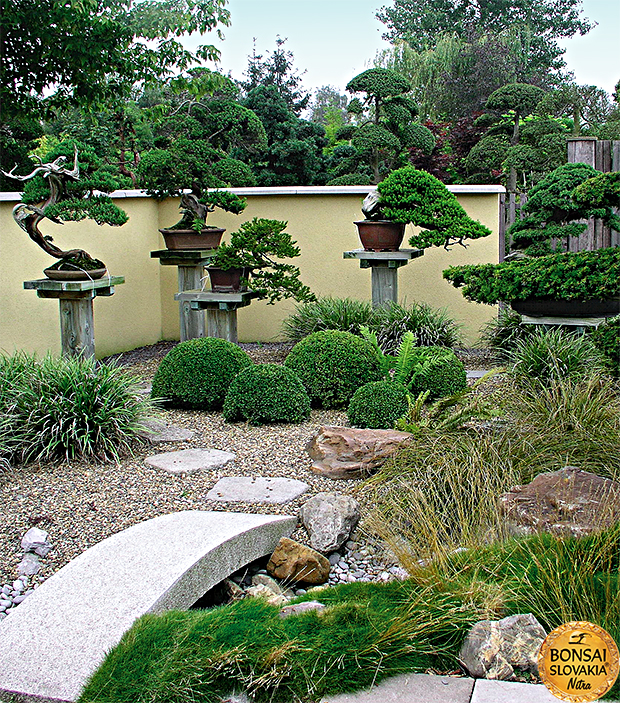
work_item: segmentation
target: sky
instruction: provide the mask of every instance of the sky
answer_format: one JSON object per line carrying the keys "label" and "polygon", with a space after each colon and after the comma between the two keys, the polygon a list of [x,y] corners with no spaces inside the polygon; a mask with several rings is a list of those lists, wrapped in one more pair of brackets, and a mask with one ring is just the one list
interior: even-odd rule
{"label": "sky", "polygon": [[[229,0],[228,7],[231,13],[232,25],[224,29],[225,41],[219,42],[213,34],[208,37],[209,43],[214,43],[221,51],[220,69],[239,80],[247,67],[247,57],[251,53],[255,37],[257,53],[267,55],[273,51],[277,35],[286,40],[285,47],[294,53],[294,66],[301,71],[305,70],[303,84],[307,91],[326,85],[332,85],[344,92],[345,85],[355,75],[370,66],[376,52],[390,46],[380,37],[386,28],[374,15],[380,7],[391,2],[385,0]],[[560,43],[566,50],[565,58],[578,83],[594,84],[612,93],[616,82],[620,77],[620,0],[583,0],[584,15],[599,24],[584,37],[575,37]],[[200,43],[195,39],[190,45]]]}

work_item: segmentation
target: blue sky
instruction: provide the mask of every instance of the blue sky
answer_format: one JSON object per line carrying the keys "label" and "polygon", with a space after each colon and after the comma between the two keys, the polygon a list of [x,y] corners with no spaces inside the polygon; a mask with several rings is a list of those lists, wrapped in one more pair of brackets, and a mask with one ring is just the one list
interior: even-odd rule
{"label": "blue sky", "polygon": [[[380,38],[385,26],[375,18],[376,10],[386,3],[381,0],[229,0],[232,22],[231,27],[224,29],[225,41],[219,42],[210,38],[222,51],[220,67],[226,74],[230,71],[235,78],[240,78],[247,65],[247,56],[251,53],[254,36],[258,53],[270,53],[274,48],[277,34],[287,39],[286,47],[294,53],[296,68],[307,71],[303,77],[305,89],[310,89],[330,84],[343,90],[348,80],[368,66],[377,51],[390,45]],[[618,46],[620,38],[620,0],[583,0],[584,15],[599,23],[588,35],[567,40],[561,44],[568,49],[565,56],[570,70],[574,71],[578,82],[597,85],[611,92],[620,75],[620,66]]]}

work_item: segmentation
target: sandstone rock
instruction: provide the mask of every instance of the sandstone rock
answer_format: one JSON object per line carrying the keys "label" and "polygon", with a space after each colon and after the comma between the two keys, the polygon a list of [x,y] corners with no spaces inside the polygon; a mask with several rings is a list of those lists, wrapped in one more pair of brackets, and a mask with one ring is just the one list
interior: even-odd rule
{"label": "sandstone rock", "polygon": [[516,487],[501,497],[500,506],[513,532],[519,535],[525,535],[540,532],[548,532],[561,536],[583,536],[596,530],[606,528],[620,520],[620,483],[569,466],[557,471],[538,475],[531,483]]}
{"label": "sandstone rock", "polygon": [[318,601],[307,601],[305,602],[289,605],[283,607],[280,612],[280,617],[284,618],[313,610],[320,612],[325,610],[326,606]]}
{"label": "sandstone rock", "polygon": [[248,587],[245,592],[246,596],[255,597],[262,597],[270,604],[278,606],[283,606],[289,601],[284,595],[275,593],[265,585],[259,584]]}
{"label": "sandstone rock", "polygon": [[359,503],[351,497],[340,493],[330,493],[324,492],[316,495],[308,500],[300,510],[300,518],[309,535],[311,547],[321,552],[328,553],[336,550],[348,540],[360,517]]}
{"label": "sandstone rock", "polygon": [[496,621],[487,620],[476,623],[469,632],[460,650],[459,660],[471,676],[479,678],[510,680],[515,678],[515,668],[538,674],[537,660],[539,651],[546,634],[544,630],[533,614],[518,614]]}
{"label": "sandstone rock", "polygon": [[233,601],[235,600],[239,600],[245,597],[245,593],[243,589],[231,579],[225,579],[224,584],[228,598]]}
{"label": "sandstone rock", "polygon": [[21,542],[22,549],[26,552],[32,552],[44,558],[52,548],[52,544],[50,540],[47,532],[36,527],[32,527],[23,535]]}
{"label": "sandstone rock", "polygon": [[401,447],[411,442],[413,438],[412,434],[393,430],[369,429],[360,429],[332,426],[323,426],[308,442],[306,449],[313,461],[312,470],[316,473],[335,479],[360,478],[377,469]]}
{"label": "sandstone rock", "polygon": [[326,582],[329,576],[330,565],[328,560],[323,555],[312,549],[287,538],[281,538],[267,565],[267,571],[273,576],[280,579],[311,584],[322,584]]}
{"label": "sandstone rock", "polygon": [[252,586],[262,585],[272,590],[274,594],[279,595],[283,595],[282,589],[278,583],[273,579],[269,576],[265,574],[257,573],[252,578]]}

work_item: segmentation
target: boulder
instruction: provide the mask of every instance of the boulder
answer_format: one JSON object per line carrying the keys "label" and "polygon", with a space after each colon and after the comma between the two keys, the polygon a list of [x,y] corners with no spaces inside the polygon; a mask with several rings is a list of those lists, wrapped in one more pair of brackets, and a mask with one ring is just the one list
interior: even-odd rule
{"label": "boulder", "polygon": [[36,527],[32,527],[23,535],[21,542],[22,549],[26,552],[32,552],[41,557],[45,557],[52,548],[52,544],[50,540],[47,532]]}
{"label": "boulder", "polygon": [[518,535],[526,535],[538,532],[547,532],[560,536],[570,536],[579,537],[610,526],[620,520],[620,483],[596,475],[571,466],[568,466],[558,471],[541,474],[528,484],[514,488],[500,498],[500,506],[503,514],[507,517],[511,531]]}
{"label": "boulder", "polygon": [[313,549],[325,553],[333,552],[343,545],[349,538],[360,518],[360,512],[359,503],[351,497],[340,493],[331,493],[323,492],[316,495],[308,500],[300,510],[300,518],[310,537],[310,544]]}
{"label": "boulder", "polygon": [[284,606],[288,601],[287,597],[280,593],[280,594],[275,593],[272,589],[265,585],[261,584],[249,586],[245,591],[246,596],[253,597],[260,597],[265,599],[269,603],[276,606]]}
{"label": "boulder", "polygon": [[538,653],[547,634],[533,614],[519,614],[510,616],[498,621],[487,620],[476,623],[469,632],[462,646],[458,657],[460,662],[470,675],[476,678],[482,678],[502,680],[511,680],[515,678],[515,668],[538,674]]}
{"label": "boulder", "polygon": [[267,565],[267,572],[276,578],[291,581],[312,584],[323,584],[328,580],[330,567],[329,561],[317,551],[287,538],[281,538]]}
{"label": "boulder", "polygon": [[400,448],[413,440],[413,434],[393,430],[348,428],[335,426],[323,426],[308,442],[306,449],[313,461],[312,470],[316,473],[335,479],[345,479],[365,477],[371,472],[377,469]]}

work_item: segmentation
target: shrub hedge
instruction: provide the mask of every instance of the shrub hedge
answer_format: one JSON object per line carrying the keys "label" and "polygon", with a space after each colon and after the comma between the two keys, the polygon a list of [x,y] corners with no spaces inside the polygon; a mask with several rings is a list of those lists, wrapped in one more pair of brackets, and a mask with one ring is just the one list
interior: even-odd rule
{"label": "shrub hedge", "polygon": [[440,347],[417,347],[413,351],[416,363],[412,366],[412,374],[407,384],[408,389],[414,397],[425,391],[429,391],[429,399],[451,396],[467,387],[467,380],[464,365],[451,350]]}
{"label": "shrub hedge", "polygon": [[408,411],[408,392],[405,386],[393,380],[383,380],[366,384],[354,392],[347,411],[349,422],[356,427],[376,429],[390,429],[394,427],[396,421]]}

